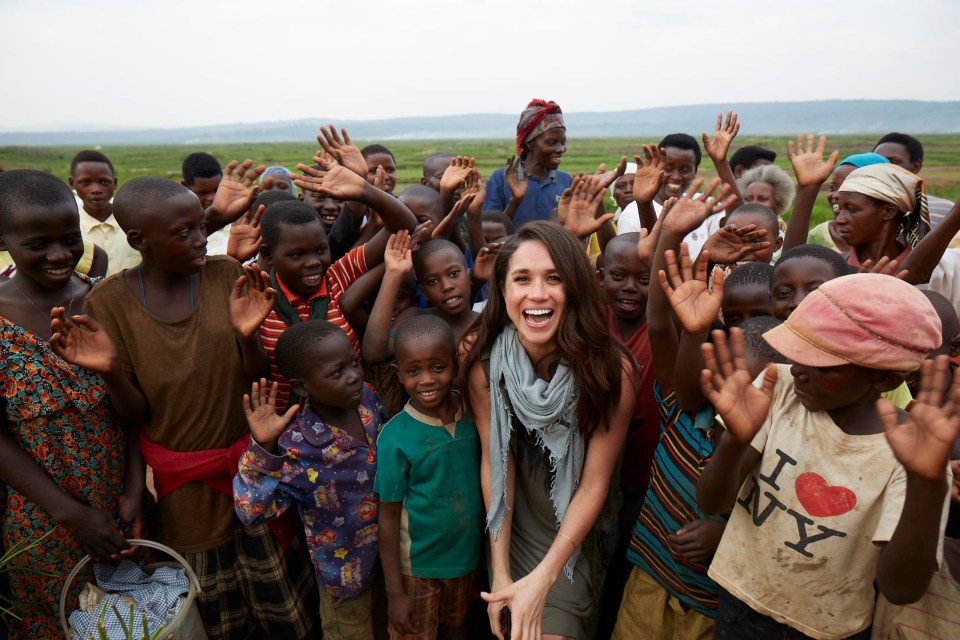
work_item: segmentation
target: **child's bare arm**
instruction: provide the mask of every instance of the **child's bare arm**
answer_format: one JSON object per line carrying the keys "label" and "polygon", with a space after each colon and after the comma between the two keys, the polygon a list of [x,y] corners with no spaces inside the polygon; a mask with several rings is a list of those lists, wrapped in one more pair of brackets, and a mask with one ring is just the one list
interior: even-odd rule
{"label": "child's bare arm", "polygon": [[269,374],[270,368],[269,360],[259,340],[258,330],[276,303],[277,293],[270,285],[269,276],[260,270],[257,265],[244,267],[245,274],[238,278],[229,298],[231,320],[240,349],[245,373],[248,380],[256,380]]}
{"label": "child's bare arm", "polygon": [[814,148],[814,137],[811,133],[807,139],[805,148],[802,134],[797,136],[796,148],[793,141],[788,141],[788,153],[798,184],[797,194],[784,237],[782,251],[785,252],[792,248],[806,243],[809,230],[811,214],[817,197],[823,184],[832,174],[839,155],[839,150],[834,150],[827,160],[823,160],[827,140],[825,136],[821,136],[818,144]]}
{"label": "child's bare arm", "polygon": [[947,386],[949,362],[948,356],[938,356],[935,361],[925,360],[921,374],[921,389],[905,420],[899,423],[899,412],[889,400],[878,400],[877,410],[884,425],[887,439],[897,459],[903,466],[907,474],[905,499],[899,521],[890,539],[881,550],[877,570],[877,584],[884,595],[892,604],[907,605],[922,597],[937,566],[937,546],[942,535],[941,516],[948,490],[946,470],[952,449],[960,431],[960,378],[955,377],[951,388],[944,393]]}
{"label": "child's bare arm", "polygon": [[404,278],[413,268],[409,232],[401,231],[390,237],[384,257],[385,273],[367,324],[367,328],[361,349],[361,354],[364,361],[371,364],[376,364],[389,361],[392,355],[391,343],[389,335],[393,320],[392,315],[395,300]]}
{"label": "child's bare arm", "polygon": [[739,131],[740,126],[737,113],[730,110],[727,114],[725,123],[722,112],[718,114],[714,133],[710,138],[704,131],[702,137],[704,148],[713,162],[719,177],[724,184],[730,186],[730,193],[736,197],[726,209],[728,215],[742,204],[742,197],[738,190],[735,177],[727,159],[727,154],[730,145]]}
{"label": "child's bare arm", "polygon": [[402,634],[414,633],[410,623],[411,603],[403,588],[400,566],[400,523],[403,504],[399,502],[380,502],[379,513],[379,547],[388,601],[388,616],[391,623]]}
{"label": "child's bare arm", "polygon": [[447,239],[457,245],[461,252],[465,250],[466,246],[460,232],[460,221],[462,217],[468,210],[475,198],[476,193],[462,195],[449,212],[440,222],[432,232],[432,238],[436,239],[439,238]]}
{"label": "child's bare arm", "polygon": [[340,300],[340,309],[350,325],[362,340],[369,322],[369,315],[366,310],[363,303],[376,293],[384,275],[384,266],[380,264],[373,267],[354,281],[344,292]]}
{"label": "child's bare arm", "polygon": [[730,349],[723,331],[713,331],[714,343],[702,345],[705,368],[701,375],[703,393],[723,420],[726,428],[712,457],[703,471],[697,484],[697,499],[700,507],[706,514],[721,514],[731,509],[746,475],[760,460],[762,454],[750,445],[761,428],[770,409],[777,378],[777,366],[771,365],[766,369],[762,388],[754,387],[746,364],[741,331],[735,328],[730,331]]}
{"label": "child's bare arm", "polygon": [[461,195],[473,195],[474,197],[467,210],[468,238],[471,254],[475,260],[484,245],[482,227],[482,209],[486,196],[486,192],[481,174],[474,168],[468,176]]}

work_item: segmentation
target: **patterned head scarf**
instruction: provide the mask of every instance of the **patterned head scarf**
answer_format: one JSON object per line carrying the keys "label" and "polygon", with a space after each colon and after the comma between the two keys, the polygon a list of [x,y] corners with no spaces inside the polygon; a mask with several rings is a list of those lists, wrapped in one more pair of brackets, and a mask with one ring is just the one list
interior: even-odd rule
{"label": "patterned head scarf", "polygon": [[561,110],[558,104],[552,101],[533,99],[527,106],[521,115],[517,126],[516,143],[516,151],[518,156],[522,156],[523,150],[523,144],[535,138],[550,129],[557,128],[565,128]]}
{"label": "patterned head scarf", "polygon": [[914,246],[930,229],[926,192],[924,180],[911,172],[896,165],[889,164],[875,164],[857,169],[846,178],[840,188],[840,192],[858,193],[895,206],[904,213],[898,229],[898,240],[906,246]]}

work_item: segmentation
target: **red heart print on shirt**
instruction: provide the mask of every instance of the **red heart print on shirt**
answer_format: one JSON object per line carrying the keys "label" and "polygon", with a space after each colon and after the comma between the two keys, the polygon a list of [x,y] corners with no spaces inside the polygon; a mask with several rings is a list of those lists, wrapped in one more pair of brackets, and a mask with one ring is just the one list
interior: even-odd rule
{"label": "red heart print on shirt", "polygon": [[830,486],[822,476],[814,472],[807,472],[798,476],[795,482],[795,490],[800,503],[809,514],[816,517],[838,516],[848,512],[855,507],[857,501],[855,493],[846,487],[838,486]]}

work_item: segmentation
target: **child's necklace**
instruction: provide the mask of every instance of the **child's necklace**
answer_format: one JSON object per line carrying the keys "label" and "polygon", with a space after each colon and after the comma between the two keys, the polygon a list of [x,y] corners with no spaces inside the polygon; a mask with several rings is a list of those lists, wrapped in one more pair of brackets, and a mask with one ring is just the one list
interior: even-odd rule
{"label": "child's necklace", "polygon": [[[137,270],[143,305],[145,310],[149,310],[146,297],[144,284],[142,276],[142,266],[138,266]],[[190,310],[194,309],[194,288],[192,275],[188,276],[189,288],[189,294]]]}
{"label": "child's necklace", "polygon": [[[10,281],[14,287],[37,311],[44,319],[48,323],[51,319],[51,315],[43,311],[23,290],[21,290],[17,284],[15,279],[11,278]],[[70,317],[74,298],[71,295],[66,310],[66,317]]]}

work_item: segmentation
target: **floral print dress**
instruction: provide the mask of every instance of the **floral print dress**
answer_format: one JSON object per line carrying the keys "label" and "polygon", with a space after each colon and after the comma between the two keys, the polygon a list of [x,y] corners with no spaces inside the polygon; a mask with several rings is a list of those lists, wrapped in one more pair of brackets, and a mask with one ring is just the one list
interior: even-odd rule
{"label": "floral print dress", "polygon": [[[0,401],[9,435],[46,472],[61,489],[81,502],[117,515],[118,499],[124,486],[125,432],[110,404],[102,380],[96,375],[69,364],[53,353],[46,341],[0,315],[0,379],[3,391]],[[24,620],[11,624],[10,638],[54,638],[62,636],[58,619],[59,598],[65,576],[84,554],[66,529],[58,526],[56,532],[38,548],[21,555],[12,563],[9,578],[12,601],[22,608],[16,612]],[[2,521],[3,544],[8,549],[25,539],[40,537],[56,525],[40,506],[7,485]],[[55,574],[51,577],[36,572]]]}

